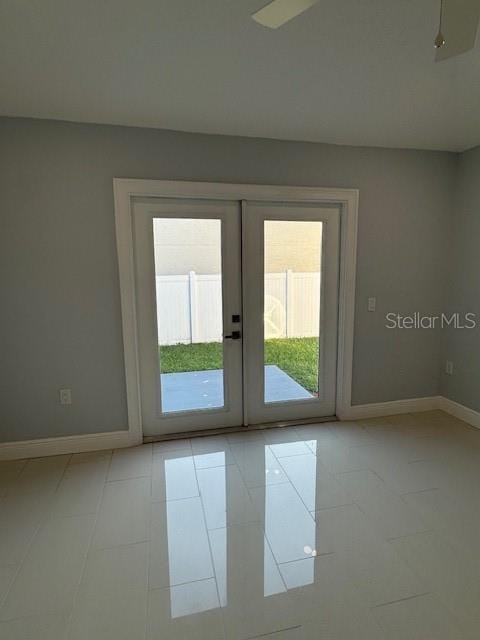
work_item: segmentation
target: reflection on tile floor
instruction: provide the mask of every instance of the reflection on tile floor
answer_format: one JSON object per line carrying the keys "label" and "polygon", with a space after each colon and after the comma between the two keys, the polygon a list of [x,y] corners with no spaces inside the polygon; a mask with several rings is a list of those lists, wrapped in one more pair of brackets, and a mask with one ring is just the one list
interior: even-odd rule
{"label": "reflection on tile floor", "polygon": [[0,637],[4,640],[245,640],[256,638],[271,640],[471,640],[480,637],[480,579],[478,487],[480,482],[480,432],[439,411],[344,423],[329,423],[146,445],[126,450],[0,463]]}

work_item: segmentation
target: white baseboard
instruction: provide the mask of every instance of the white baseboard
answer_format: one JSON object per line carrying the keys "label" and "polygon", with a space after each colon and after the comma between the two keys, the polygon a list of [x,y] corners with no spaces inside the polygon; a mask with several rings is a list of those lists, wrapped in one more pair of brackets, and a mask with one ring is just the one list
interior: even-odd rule
{"label": "white baseboard", "polygon": [[362,405],[354,405],[347,409],[338,417],[342,420],[354,420],[399,414],[435,410],[441,410],[459,419],[476,428],[480,428],[480,413],[445,397],[441,396],[428,397],[400,400],[380,403],[374,403]]}
{"label": "white baseboard", "polygon": [[476,428],[480,428],[480,413],[445,397],[440,397],[440,402],[438,408],[467,423]]}
{"label": "white baseboard", "polygon": [[127,430],[120,431],[50,438],[22,441],[0,443],[0,460],[7,460],[67,454],[126,447],[141,444],[142,438],[137,433],[133,433]]}
{"label": "white baseboard", "polygon": [[351,420],[378,417],[406,413],[428,411],[440,408],[441,396],[427,397],[408,399],[377,403],[373,403],[360,405],[353,405],[341,412],[338,416],[341,420]]}
{"label": "white baseboard", "polygon": [[[16,459],[76,453],[107,449],[113,449],[139,445],[143,440],[141,434],[126,430],[120,431],[22,441],[4,443],[0,443],[0,461]],[[480,413],[442,396],[426,397],[360,405],[354,405],[345,410],[338,416],[340,420],[354,420],[399,414],[434,410],[439,409],[475,427],[480,429]]]}

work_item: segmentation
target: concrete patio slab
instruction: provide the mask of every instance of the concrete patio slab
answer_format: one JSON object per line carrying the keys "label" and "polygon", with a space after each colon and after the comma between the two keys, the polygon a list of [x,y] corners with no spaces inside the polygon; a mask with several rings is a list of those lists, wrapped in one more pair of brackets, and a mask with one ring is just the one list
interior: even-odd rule
{"label": "concrete patio slab", "polygon": [[[162,407],[164,412],[183,411],[214,408],[223,406],[223,369],[192,372],[161,374]],[[275,365],[265,365],[265,376],[266,402],[273,402],[302,399],[313,397],[310,393],[281,369]]]}

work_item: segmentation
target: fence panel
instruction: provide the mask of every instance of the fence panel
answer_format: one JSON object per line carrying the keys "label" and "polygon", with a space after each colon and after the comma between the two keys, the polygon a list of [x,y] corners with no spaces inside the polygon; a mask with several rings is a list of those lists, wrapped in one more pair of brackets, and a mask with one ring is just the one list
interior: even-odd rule
{"label": "fence panel", "polygon": [[[187,275],[156,276],[157,306],[157,315],[159,343],[163,345],[181,343],[216,342],[222,339],[222,295],[220,275],[199,275],[191,272]],[[289,271],[278,273],[267,273],[265,279],[265,338],[277,338],[319,336],[320,273],[302,273]]]}
{"label": "fence panel", "polygon": [[285,338],[287,334],[286,332],[287,322],[287,301],[286,272],[280,273],[269,273],[265,275],[264,292],[264,316],[265,336],[268,338]]}
{"label": "fence panel", "polygon": [[157,316],[158,338],[158,342],[163,345],[179,343],[191,343],[191,337],[190,310],[189,289],[189,279],[188,275],[180,275],[176,276],[156,276],[156,283]]}
{"label": "fence panel", "polygon": [[222,340],[222,301],[221,278],[219,275],[199,275],[197,278],[197,299],[198,307],[197,316],[198,338],[193,342],[214,342]]}
{"label": "fence panel", "polygon": [[292,278],[293,284],[287,302],[287,307],[291,312],[292,321],[288,328],[288,337],[311,337],[319,335],[320,281],[320,273],[294,273]]}

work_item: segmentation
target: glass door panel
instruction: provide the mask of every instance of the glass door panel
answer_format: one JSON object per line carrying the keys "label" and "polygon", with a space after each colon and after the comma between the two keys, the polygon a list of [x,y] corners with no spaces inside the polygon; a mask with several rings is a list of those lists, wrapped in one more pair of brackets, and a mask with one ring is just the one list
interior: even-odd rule
{"label": "glass door panel", "polygon": [[322,227],[323,223],[319,221],[264,220],[264,359],[265,371],[264,398],[266,403],[308,399],[319,396],[319,357]]}
{"label": "glass door panel", "polygon": [[224,407],[222,287],[221,232],[221,219],[154,218],[153,223],[158,347],[161,388],[161,413]]}
{"label": "glass door panel", "polygon": [[245,336],[245,365],[247,419],[249,424],[335,415],[339,251],[339,231],[340,209],[335,206],[323,207],[304,204],[244,203],[243,207]]}

